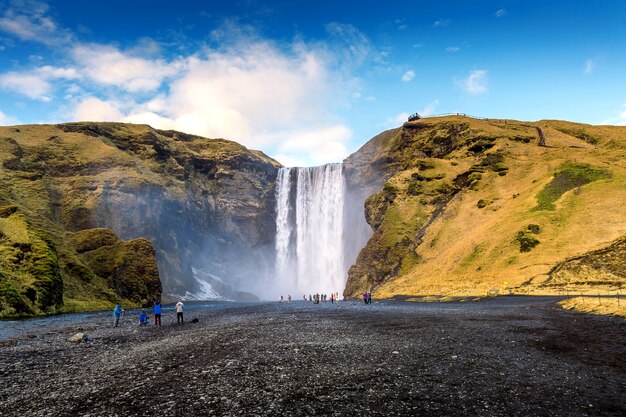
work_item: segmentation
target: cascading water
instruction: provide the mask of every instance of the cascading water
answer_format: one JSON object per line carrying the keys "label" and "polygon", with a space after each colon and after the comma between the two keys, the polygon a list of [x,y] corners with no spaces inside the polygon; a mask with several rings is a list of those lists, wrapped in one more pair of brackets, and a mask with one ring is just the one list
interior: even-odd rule
{"label": "cascading water", "polygon": [[345,284],[346,270],[344,263],[344,246],[343,242],[345,186],[341,164],[329,164],[318,167],[304,168],[281,168],[278,174],[276,188],[276,281],[272,288],[285,294],[290,293],[298,297],[302,294],[342,292]]}

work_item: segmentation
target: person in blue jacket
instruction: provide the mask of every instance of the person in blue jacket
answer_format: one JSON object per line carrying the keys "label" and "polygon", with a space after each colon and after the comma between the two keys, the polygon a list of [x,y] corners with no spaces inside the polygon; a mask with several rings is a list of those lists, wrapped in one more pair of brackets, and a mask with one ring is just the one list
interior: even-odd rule
{"label": "person in blue jacket", "polygon": [[154,324],[157,325],[161,326],[161,305],[160,300],[157,300],[154,305]]}
{"label": "person in blue jacket", "polygon": [[148,323],[148,317],[146,313],[142,310],[139,317],[140,325],[147,325]]}
{"label": "person in blue jacket", "polygon": [[117,304],[114,309],[113,311],[114,323],[114,327],[118,327],[120,318],[122,314],[122,308],[121,304]]}

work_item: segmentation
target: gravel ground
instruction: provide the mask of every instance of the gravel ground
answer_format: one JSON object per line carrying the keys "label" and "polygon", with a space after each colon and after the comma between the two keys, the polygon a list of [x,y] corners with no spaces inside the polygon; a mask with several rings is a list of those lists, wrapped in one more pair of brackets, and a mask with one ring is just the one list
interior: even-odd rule
{"label": "gravel ground", "polygon": [[[120,328],[112,328],[109,314],[77,316],[73,319],[9,323],[0,328],[0,416],[137,416],[322,415],[569,416],[626,415],[626,320],[618,318],[599,317],[564,311],[554,305],[555,298],[523,297],[504,297],[477,302],[455,303],[421,303],[383,302],[366,305],[349,302],[315,305],[304,303],[219,304],[186,312],[186,320],[197,317],[199,322],[176,325],[165,315],[162,327],[137,327],[135,314],[129,314]],[[69,336],[83,330],[89,339],[81,343],[68,343]]]}

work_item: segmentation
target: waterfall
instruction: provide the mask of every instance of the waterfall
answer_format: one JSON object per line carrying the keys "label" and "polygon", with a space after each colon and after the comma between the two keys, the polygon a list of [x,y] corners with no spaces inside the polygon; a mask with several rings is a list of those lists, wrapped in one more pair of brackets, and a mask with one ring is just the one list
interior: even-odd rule
{"label": "waterfall", "polygon": [[283,168],[279,170],[276,186],[276,278],[272,289],[284,294],[291,293],[296,299],[305,294],[343,292],[347,271],[344,264],[344,247],[343,240],[345,187],[341,164],[329,164],[318,167],[304,168]]}

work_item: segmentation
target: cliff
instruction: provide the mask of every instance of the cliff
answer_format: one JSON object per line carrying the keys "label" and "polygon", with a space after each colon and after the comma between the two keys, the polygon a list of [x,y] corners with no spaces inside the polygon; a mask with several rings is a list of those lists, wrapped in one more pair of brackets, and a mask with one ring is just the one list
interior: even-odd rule
{"label": "cliff", "polygon": [[250,274],[259,263],[270,262],[274,231],[274,182],[279,164],[257,151],[251,151],[232,141],[205,138],[172,131],[159,131],[145,125],[83,122],[54,125],[36,125],[0,127],[0,249],[0,314],[36,314],[107,307],[119,300],[137,305],[149,303],[160,294],[181,294],[200,290],[193,269],[205,271],[226,298],[254,298],[245,292],[246,283],[259,277]]}
{"label": "cliff", "polygon": [[624,237],[626,233],[626,211],[622,208],[626,197],[626,127],[594,126],[557,121],[524,122],[509,120],[483,120],[454,116],[413,121],[377,136],[345,161],[348,187],[354,190],[376,190],[365,199],[365,216],[374,233],[350,269],[344,295],[352,297],[371,289],[377,297],[435,294],[462,295],[496,292],[546,293],[565,288],[584,291],[601,286],[614,289],[626,283]]}

